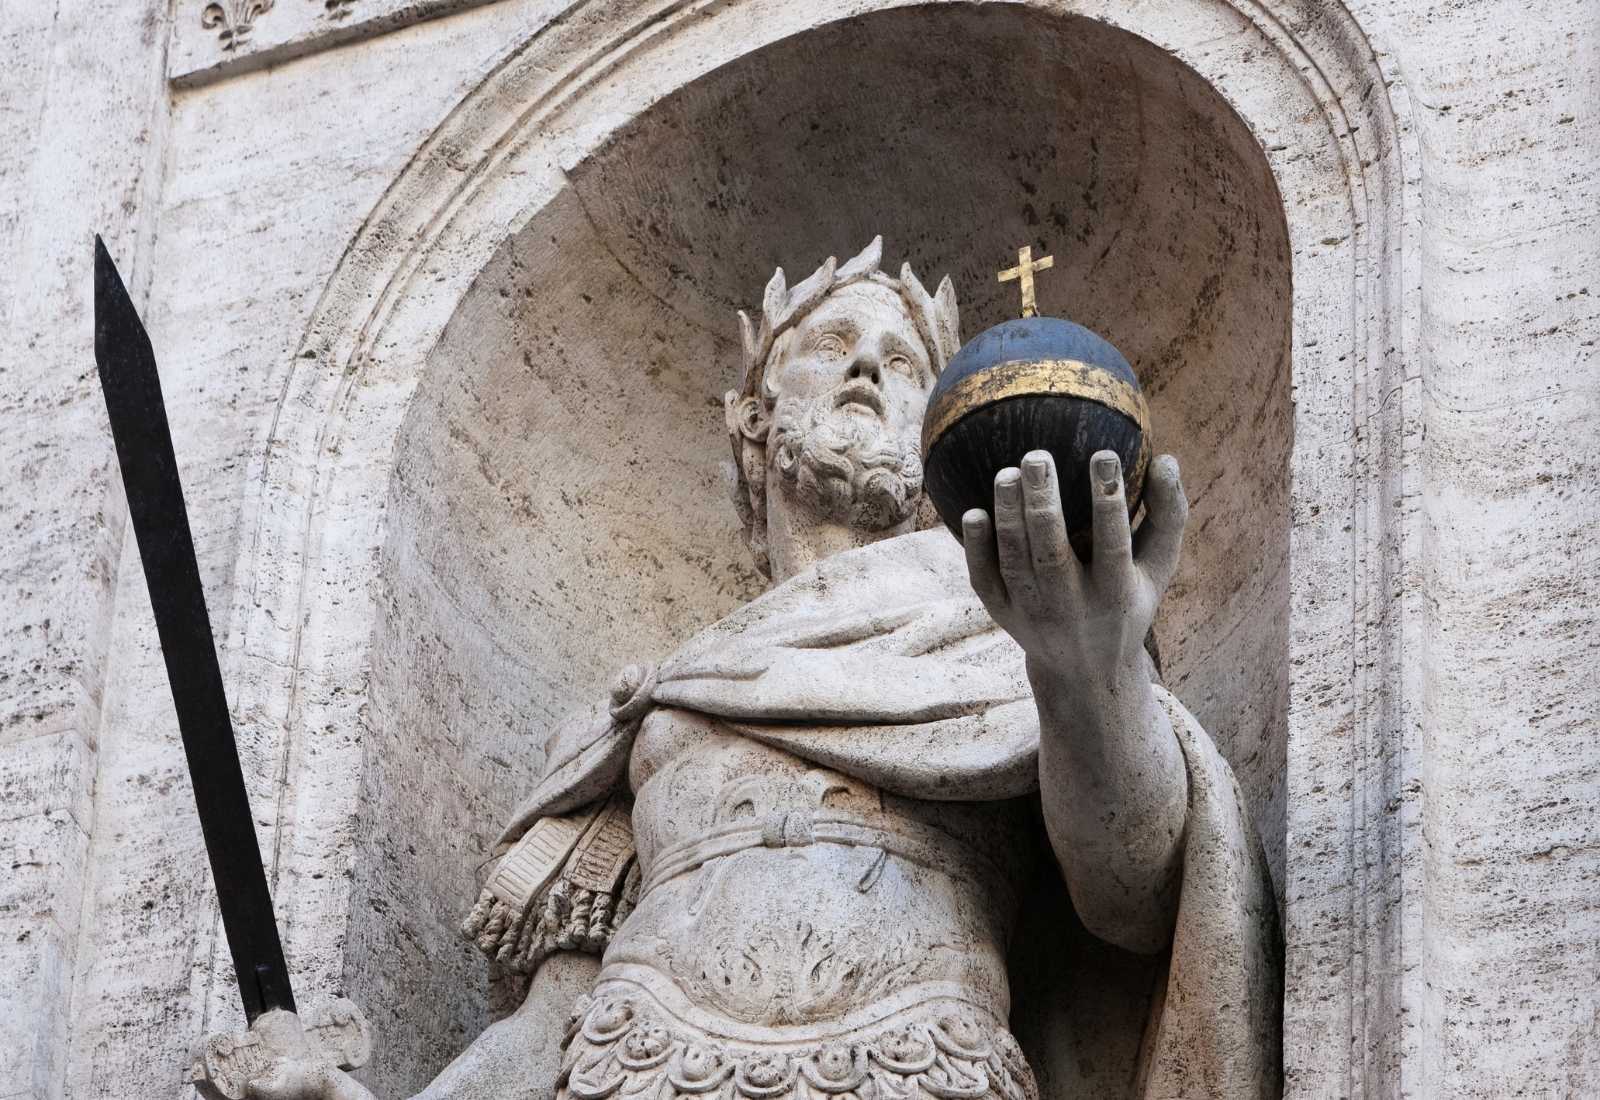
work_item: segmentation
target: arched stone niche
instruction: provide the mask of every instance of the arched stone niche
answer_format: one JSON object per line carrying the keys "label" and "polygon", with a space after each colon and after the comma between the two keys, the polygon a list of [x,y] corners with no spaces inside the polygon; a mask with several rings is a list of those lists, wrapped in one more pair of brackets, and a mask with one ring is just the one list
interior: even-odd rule
{"label": "arched stone niche", "polygon": [[[241,692],[246,748],[283,758],[275,883],[302,986],[350,989],[374,1016],[381,1051],[373,1077],[388,1092],[417,1086],[483,1021],[482,965],[453,935],[489,840],[538,764],[538,744],[552,720],[603,693],[621,662],[654,656],[757,590],[722,490],[720,400],[735,367],[731,310],[753,303],[775,263],[799,278],[827,254],[851,255],[876,231],[927,278],[955,275],[968,336],[1014,309],[993,271],[1023,241],[1056,253],[1040,304],[1102,330],[1135,361],[1152,399],[1160,443],[1179,452],[1195,507],[1185,565],[1159,628],[1171,681],[1228,753],[1254,806],[1284,899],[1290,946],[1289,1064],[1305,1088],[1349,1078],[1346,1037],[1363,1035],[1350,952],[1385,947],[1385,926],[1355,909],[1350,868],[1373,841],[1358,808],[1390,780],[1379,766],[1386,699],[1349,670],[1381,667],[1394,625],[1371,599],[1400,551],[1386,495],[1404,456],[1399,411],[1380,402],[1401,343],[1393,122],[1348,28],[1331,18],[1308,46],[1253,9],[1197,0],[1150,12],[1093,4],[626,4],[541,29],[453,113],[372,215],[325,295],[295,363],[280,424],[262,461],[252,572],[269,578],[236,613],[245,651],[278,657]],[[280,669],[291,712],[267,714]],[[360,743],[308,733],[359,728]],[[1353,127],[1344,103],[1370,112]]]}
{"label": "arched stone niche", "polygon": [[1235,763],[1281,881],[1288,652],[1289,253],[1282,207],[1263,153],[1222,98],[1170,55],[1115,27],[1021,8],[924,7],[864,15],[786,39],[735,60],[652,106],[567,174],[571,184],[505,243],[462,301],[429,360],[398,442],[381,570],[383,601],[374,660],[368,858],[358,862],[358,890],[429,908],[444,926],[474,891],[469,872],[537,763],[544,733],[566,712],[602,695],[622,664],[662,657],[681,639],[757,591],[720,472],[728,456],[720,402],[738,367],[734,308],[752,305],[778,262],[799,278],[829,254],[849,257],[877,231],[931,281],[947,270],[958,280],[969,335],[1016,312],[1015,291],[994,276],[1024,240],[1057,253],[1057,268],[1040,282],[1044,310],[1071,314],[1110,336],[1140,369],[1162,445],[1179,452],[1194,494],[1194,533],[1160,633],[1172,681]]}

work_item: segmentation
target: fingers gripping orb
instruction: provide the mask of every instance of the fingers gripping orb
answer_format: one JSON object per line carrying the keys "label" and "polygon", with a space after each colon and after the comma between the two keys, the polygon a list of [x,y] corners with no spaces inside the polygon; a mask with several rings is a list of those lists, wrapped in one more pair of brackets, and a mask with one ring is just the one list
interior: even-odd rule
{"label": "fingers gripping orb", "polygon": [[960,538],[962,514],[973,508],[992,510],[995,474],[1017,464],[1033,449],[1050,451],[1057,466],[1067,531],[1078,556],[1088,559],[1092,541],[1091,457],[1099,450],[1112,450],[1122,460],[1130,518],[1140,505],[1151,452],[1148,408],[1130,364],[1111,344],[1086,328],[1062,319],[1034,316],[1002,322],[971,340],[951,361],[931,393],[921,435],[925,487],[941,519]]}

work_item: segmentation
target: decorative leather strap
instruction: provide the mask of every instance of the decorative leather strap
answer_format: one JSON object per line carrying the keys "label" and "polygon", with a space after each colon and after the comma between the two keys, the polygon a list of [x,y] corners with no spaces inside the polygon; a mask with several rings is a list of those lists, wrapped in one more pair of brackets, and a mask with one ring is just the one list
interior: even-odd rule
{"label": "decorative leather strap", "polygon": [[[664,882],[694,870],[708,862],[755,847],[794,848],[823,843],[872,848],[948,873],[959,873],[964,860],[959,857],[957,841],[940,829],[903,819],[879,823],[859,815],[827,810],[813,811],[793,810],[727,823],[700,836],[664,849],[656,858],[640,890],[641,897]],[[864,878],[860,888],[868,890],[882,867],[876,862]],[[972,849],[961,847],[959,853],[977,855]]]}

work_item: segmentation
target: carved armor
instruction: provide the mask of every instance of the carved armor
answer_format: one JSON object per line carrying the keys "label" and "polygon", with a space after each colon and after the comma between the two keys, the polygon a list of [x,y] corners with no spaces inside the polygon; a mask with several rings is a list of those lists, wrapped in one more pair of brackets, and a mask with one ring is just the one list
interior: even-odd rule
{"label": "carved armor", "polygon": [[983,1010],[954,998],[928,999],[819,1040],[795,1038],[792,1029],[747,1028],[739,1037],[716,1034],[680,1018],[640,986],[625,980],[602,981],[593,996],[581,998],[567,1033],[558,1096],[560,1100],[705,1097],[709,1100],[970,1100],[1037,1100],[1037,1086],[1018,1046],[1003,1024]]}

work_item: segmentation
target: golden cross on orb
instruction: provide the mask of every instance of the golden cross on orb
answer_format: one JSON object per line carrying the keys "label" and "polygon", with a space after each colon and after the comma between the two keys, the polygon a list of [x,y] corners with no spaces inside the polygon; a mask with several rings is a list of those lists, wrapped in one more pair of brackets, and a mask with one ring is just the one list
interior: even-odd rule
{"label": "golden cross on orb", "polygon": [[1038,315],[1033,274],[1053,267],[1053,256],[1047,255],[1036,261],[1032,259],[1031,246],[1024,246],[1018,250],[1018,266],[998,272],[998,282],[1020,280],[1023,319]]}

